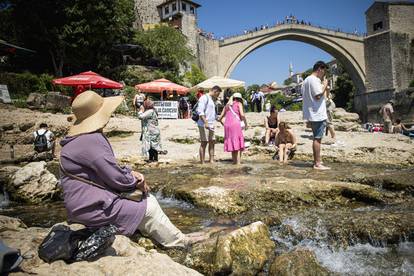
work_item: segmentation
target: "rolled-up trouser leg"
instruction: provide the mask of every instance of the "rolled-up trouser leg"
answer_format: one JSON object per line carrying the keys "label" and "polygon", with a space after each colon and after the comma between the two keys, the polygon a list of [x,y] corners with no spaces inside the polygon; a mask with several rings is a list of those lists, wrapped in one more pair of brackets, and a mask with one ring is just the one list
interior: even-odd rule
{"label": "rolled-up trouser leg", "polygon": [[177,228],[176,228],[165,214],[161,208],[157,200],[152,194],[147,197],[147,209],[144,217],[138,227],[139,231],[143,234],[153,239],[165,247],[185,247],[187,244],[187,240],[185,235]]}

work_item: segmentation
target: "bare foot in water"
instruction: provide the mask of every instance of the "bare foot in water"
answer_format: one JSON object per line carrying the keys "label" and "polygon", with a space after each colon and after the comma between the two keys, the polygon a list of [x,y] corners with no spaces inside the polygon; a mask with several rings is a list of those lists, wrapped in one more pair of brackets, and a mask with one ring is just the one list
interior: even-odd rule
{"label": "bare foot in water", "polygon": [[329,170],[332,168],[322,165],[321,163],[319,166],[315,165],[313,167],[314,169],[319,170]]}
{"label": "bare foot in water", "polygon": [[204,232],[194,232],[192,233],[186,234],[186,237],[189,245],[199,242],[200,242],[209,238],[209,234],[208,234]]}

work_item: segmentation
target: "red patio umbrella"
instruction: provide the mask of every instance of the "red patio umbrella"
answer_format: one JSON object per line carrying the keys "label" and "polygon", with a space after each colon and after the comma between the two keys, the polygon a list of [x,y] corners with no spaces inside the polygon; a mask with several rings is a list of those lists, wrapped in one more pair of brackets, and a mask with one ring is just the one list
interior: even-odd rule
{"label": "red patio umbrella", "polygon": [[184,95],[188,93],[190,89],[186,87],[176,84],[166,79],[158,79],[151,82],[144,83],[136,85],[135,87],[136,89],[146,93],[162,93],[163,91],[167,91],[171,92],[176,90],[178,94],[180,94]]}
{"label": "red patio umbrella", "polygon": [[101,88],[120,89],[124,88],[122,84],[103,77],[96,73],[91,71],[80,73],[80,74],[62,78],[56,79],[52,81],[55,85],[74,86],[80,85],[92,88]]}

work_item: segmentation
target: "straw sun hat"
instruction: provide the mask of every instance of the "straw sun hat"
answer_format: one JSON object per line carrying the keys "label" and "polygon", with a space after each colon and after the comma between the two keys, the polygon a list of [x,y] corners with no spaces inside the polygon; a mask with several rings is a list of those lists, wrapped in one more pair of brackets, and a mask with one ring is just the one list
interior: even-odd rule
{"label": "straw sun hat", "polygon": [[228,102],[229,105],[232,105],[235,98],[237,98],[243,100],[241,93],[239,93],[237,92],[233,94],[230,98]]}
{"label": "straw sun hat", "polygon": [[82,134],[94,132],[104,127],[108,122],[112,114],[115,110],[122,102],[124,98],[123,96],[106,97],[104,98],[92,91],[85,91],[75,98],[72,104],[72,109],[73,115],[67,118],[69,122],[74,121],[74,124],[69,128],[68,136],[74,136]]}

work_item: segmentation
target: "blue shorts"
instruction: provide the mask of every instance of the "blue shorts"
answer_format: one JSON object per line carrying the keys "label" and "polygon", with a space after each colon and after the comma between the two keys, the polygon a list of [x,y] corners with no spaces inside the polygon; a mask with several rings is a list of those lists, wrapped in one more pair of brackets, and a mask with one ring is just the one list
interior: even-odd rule
{"label": "blue shorts", "polygon": [[326,128],[326,120],[322,121],[312,121],[310,122],[313,134],[314,139],[322,139],[323,136],[325,132]]}

